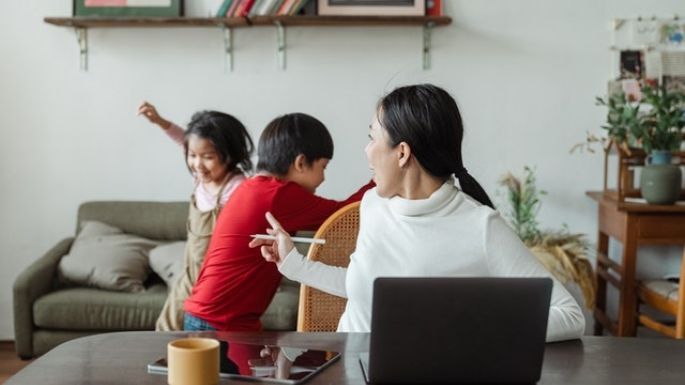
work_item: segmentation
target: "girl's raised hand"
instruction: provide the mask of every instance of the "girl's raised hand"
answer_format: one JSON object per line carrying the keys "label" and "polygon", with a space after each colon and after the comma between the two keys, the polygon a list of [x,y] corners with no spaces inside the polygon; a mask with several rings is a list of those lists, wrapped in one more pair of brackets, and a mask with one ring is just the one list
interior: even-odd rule
{"label": "girl's raised hand", "polygon": [[155,107],[155,106],[146,101],[145,101],[138,107],[138,115],[142,115],[147,118],[150,122],[155,124],[166,130],[169,128],[170,122],[169,122],[160,116]]}
{"label": "girl's raised hand", "polygon": [[279,264],[290,252],[294,248],[294,244],[289,235],[271,213],[267,211],[266,218],[272,228],[266,229],[267,233],[276,237],[276,240],[254,239],[248,245],[253,248],[259,246],[261,253],[265,260]]}

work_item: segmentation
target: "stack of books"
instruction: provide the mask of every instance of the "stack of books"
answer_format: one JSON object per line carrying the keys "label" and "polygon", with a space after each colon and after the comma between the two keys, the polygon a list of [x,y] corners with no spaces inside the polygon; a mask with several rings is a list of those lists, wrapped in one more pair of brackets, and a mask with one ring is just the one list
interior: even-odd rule
{"label": "stack of books", "polygon": [[243,17],[266,16],[290,16],[298,14],[303,7],[309,2],[314,0],[224,0],[218,10],[216,16],[219,17]]}

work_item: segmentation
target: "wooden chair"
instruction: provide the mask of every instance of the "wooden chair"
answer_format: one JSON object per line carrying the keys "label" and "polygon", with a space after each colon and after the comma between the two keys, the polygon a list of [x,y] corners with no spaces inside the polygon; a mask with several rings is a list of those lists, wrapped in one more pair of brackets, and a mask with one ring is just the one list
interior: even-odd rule
{"label": "wooden chair", "polygon": [[[666,280],[647,280],[639,282],[637,287],[638,297],[638,322],[643,325],[658,332],[677,339],[685,339],[685,250],[684,248],[679,279],[679,283]],[[647,305],[659,311],[675,317],[675,326],[668,325],[662,322],[656,320],[650,316],[640,312],[640,304]]]}
{"label": "wooden chair", "polygon": [[[330,216],[320,227],[315,234],[315,238],[323,238],[327,242],[323,245],[314,244],[310,247],[307,258],[313,261],[319,261],[329,265],[347,267],[349,263],[351,254],[354,250],[359,229],[359,201],[345,206]],[[297,331],[304,332],[332,332],[336,331],[338,323],[346,304],[346,299],[328,294],[308,286],[301,284],[297,327]]]}

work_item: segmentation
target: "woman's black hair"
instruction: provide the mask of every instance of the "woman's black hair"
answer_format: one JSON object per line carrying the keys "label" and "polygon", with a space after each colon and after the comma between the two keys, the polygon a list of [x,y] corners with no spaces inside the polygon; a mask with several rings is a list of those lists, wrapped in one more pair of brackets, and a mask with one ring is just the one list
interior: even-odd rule
{"label": "woman's black hair", "polygon": [[379,101],[378,108],[380,124],[388,132],[392,148],[404,141],[408,144],[417,160],[431,175],[446,179],[453,174],[458,178],[461,188],[464,192],[484,205],[495,208],[489,197],[480,185],[467,171],[463,165],[461,148],[463,136],[463,124],[456,102],[445,90],[431,84],[422,84],[397,88]]}
{"label": "woman's black hair", "polygon": [[253,152],[254,144],[245,126],[236,118],[228,114],[216,111],[207,110],[195,113],[192,117],[184,134],[184,148],[186,159],[188,155],[188,139],[190,135],[195,135],[212,143],[220,159],[226,166],[228,172],[232,172],[238,169],[245,173],[251,173],[253,166],[252,162],[250,158]]}
{"label": "woman's black hair", "polygon": [[259,139],[257,170],[281,176],[286,174],[298,155],[303,154],[308,165],[321,158],[332,159],[334,147],[332,138],[325,125],[314,117],[301,113],[291,113],[276,118],[267,125]]}

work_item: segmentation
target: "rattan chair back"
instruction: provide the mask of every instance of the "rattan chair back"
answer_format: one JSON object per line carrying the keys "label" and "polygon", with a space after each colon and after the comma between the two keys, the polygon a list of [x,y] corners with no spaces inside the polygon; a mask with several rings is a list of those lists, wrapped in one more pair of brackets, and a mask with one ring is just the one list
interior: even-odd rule
{"label": "rattan chair back", "polygon": [[[327,242],[323,245],[314,244],[309,248],[308,259],[335,266],[348,267],[350,256],[355,249],[357,236],[359,229],[359,201],[345,206],[334,213],[322,224],[315,234],[315,238],[323,238]],[[346,304],[346,299],[328,294],[308,286],[301,284],[297,328],[297,330],[303,332],[332,332],[336,331],[338,323]]]}

